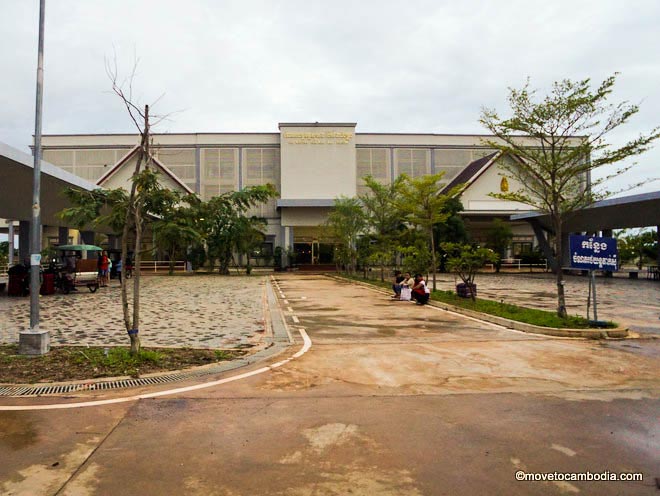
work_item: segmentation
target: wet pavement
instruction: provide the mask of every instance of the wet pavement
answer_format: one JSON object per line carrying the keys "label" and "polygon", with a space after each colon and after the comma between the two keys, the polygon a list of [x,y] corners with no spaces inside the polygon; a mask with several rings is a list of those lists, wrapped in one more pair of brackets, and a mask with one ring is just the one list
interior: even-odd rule
{"label": "wet pavement", "polygon": [[[155,347],[234,348],[259,342],[263,325],[265,276],[243,277],[208,275],[189,276],[142,276],[141,285],[140,337],[143,345]],[[76,292],[67,295],[59,293],[40,297],[40,328],[51,330],[51,343],[62,345],[107,346],[126,345],[128,340],[123,324],[119,282],[113,279],[109,286],[91,294],[84,286]],[[0,296],[0,343],[13,343],[18,341],[18,333],[29,328],[29,298],[7,297],[6,293]]]}
{"label": "wet pavement", "polygon": [[[623,273],[612,278],[596,277],[598,313],[599,320],[611,320],[619,322],[636,331],[660,335],[660,282],[643,278],[636,280],[627,279]],[[479,297],[539,309],[556,310],[557,304],[555,275],[548,273],[515,273],[510,272],[501,274],[487,273],[477,274],[476,281]],[[583,276],[565,275],[565,289],[568,314],[587,317],[588,278]],[[437,274],[438,290],[455,290],[456,278],[449,274]]]}
{"label": "wet pavement", "polygon": [[[142,494],[239,495],[452,495],[457,494],[558,495],[567,494],[628,495],[657,494],[654,477],[660,477],[660,368],[656,357],[644,351],[653,340],[616,341],[639,348],[615,349],[596,341],[535,336],[508,330],[433,308],[393,301],[366,288],[314,275],[278,275],[281,309],[297,341],[285,357],[301,348],[300,328],[313,340],[310,351],[278,368],[226,384],[122,404],[68,410],[0,412],[0,460],[0,490],[1,494],[116,495]],[[516,481],[517,473],[640,472],[644,480],[634,482]],[[120,397],[122,392],[93,392],[65,398],[64,402]],[[58,401],[54,398],[24,399],[3,399],[3,404],[24,405]]]}

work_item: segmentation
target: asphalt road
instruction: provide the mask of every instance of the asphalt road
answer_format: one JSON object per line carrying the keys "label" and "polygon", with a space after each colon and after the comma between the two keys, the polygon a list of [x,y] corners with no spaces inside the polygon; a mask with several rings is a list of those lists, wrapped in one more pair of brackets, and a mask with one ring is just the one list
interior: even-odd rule
{"label": "asphalt road", "polygon": [[[297,343],[270,362],[291,356],[302,344],[297,329],[303,328],[313,341],[309,352],[273,370],[225,384],[172,395],[93,407],[42,411],[0,411],[0,494],[117,495],[384,495],[583,494],[614,495],[659,494],[655,479],[660,476],[660,371],[653,341],[628,341],[629,348],[589,341],[534,336],[507,330],[428,307],[393,301],[367,289],[317,276],[278,276],[281,307]],[[532,474],[589,472],[596,474],[643,473],[642,482],[516,481],[518,471]],[[69,396],[63,402],[119,398],[134,391]],[[4,405],[53,404],[52,398],[2,400]]]}

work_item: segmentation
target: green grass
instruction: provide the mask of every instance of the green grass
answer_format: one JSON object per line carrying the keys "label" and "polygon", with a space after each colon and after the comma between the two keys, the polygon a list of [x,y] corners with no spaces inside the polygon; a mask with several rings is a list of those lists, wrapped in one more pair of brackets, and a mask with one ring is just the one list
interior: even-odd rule
{"label": "green grass", "polygon": [[[463,298],[451,291],[433,291],[430,299],[470,310],[543,327],[554,328],[585,329],[590,327],[588,319],[575,315],[562,320],[556,313],[544,310],[530,308],[479,298],[474,302],[468,298]],[[371,284],[375,286],[391,289],[391,283],[371,280],[355,276],[342,275],[342,277]],[[618,325],[613,322],[608,322],[607,328],[614,328]]]}
{"label": "green grass", "polygon": [[137,355],[131,355],[128,348],[117,347],[105,349],[99,348],[90,348],[78,350],[74,355],[74,360],[77,364],[89,366],[93,369],[108,369],[120,373],[133,376],[139,374],[139,370],[146,365],[153,365],[158,366],[163,359],[163,355],[157,351],[147,350],[141,350]]}
{"label": "green grass", "polygon": [[214,350],[214,354],[217,360],[227,360],[232,358],[232,354],[229,352],[225,350]]}
{"label": "green grass", "polygon": [[50,352],[44,355],[35,357],[18,355],[18,345],[0,345],[0,383],[25,383],[41,381],[56,381],[86,379],[102,377],[128,376],[137,377],[144,374],[183,369],[194,366],[211,364],[235,359],[245,354],[244,350],[222,350],[179,348],[142,349],[137,355],[131,355],[127,347],[92,347],[70,346],[53,346]]}

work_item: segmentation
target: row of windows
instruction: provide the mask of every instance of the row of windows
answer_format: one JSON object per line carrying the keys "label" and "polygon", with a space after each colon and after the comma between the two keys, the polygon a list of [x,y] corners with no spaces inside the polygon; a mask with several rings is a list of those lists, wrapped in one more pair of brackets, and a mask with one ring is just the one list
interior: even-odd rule
{"label": "row of windows", "polygon": [[[392,179],[392,168],[395,177],[404,174],[414,178],[430,174],[433,169],[436,173],[443,172],[443,182],[449,182],[471,162],[492,153],[492,150],[480,149],[435,149],[432,154],[431,149],[413,149],[397,148],[391,153],[390,149],[380,148],[360,148],[356,150],[357,160],[357,186],[358,194],[364,194],[366,190],[363,178],[369,175],[383,184],[388,184]],[[394,166],[390,167],[393,158]]]}
{"label": "row of windows", "polygon": [[[418,177],[435,172],[444,171],[443,181],[450,181],[469,163],[488,154],[490,150],[478,149],[435,149],[405,148],[358,148],[356,152],[357,180],[357,194],[365,194],[364,177],[370,175],[383,184],[389,183],[392,179],[392,170],[395,177],[404,173],[412,177]],[[237,148],[202,148],[200,152],[200,195],[205,199],[239,188],[239,154],[241,150]],[[43,158],[85,179],[95,182],[128,152],[127,148],[111,149],[45,150]],[[280,156],[278,148],[245,148],[242,152],[243,177],[242,185],[249,186],[271,183],[279,189],[280,181]],[[195,191],[197,181],[196,150],[191,148],[161,148],[154,151],[157,158],[163,163],[183,182]],[[275,200],[256,210],[253,214],[271,217],[276,215]]]}

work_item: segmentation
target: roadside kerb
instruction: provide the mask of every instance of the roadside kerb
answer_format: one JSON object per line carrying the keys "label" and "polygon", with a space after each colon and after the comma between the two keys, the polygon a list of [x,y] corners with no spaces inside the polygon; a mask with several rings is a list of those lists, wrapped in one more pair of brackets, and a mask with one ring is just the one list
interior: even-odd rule
{"label": "roadside kerb", "polygon": [[[428,304],[435,307],[508,328],[527,333],[539,334],[558,337],[597,339],[613,338],[620,339],[630,337],[629,332],[627,327],[620,327],[612,329],[584,329],[550,328],[521,322],[467,309],[457,306],[435,300],[429,300]],[[388,292],[379,287],[369,283],[350,279],[330,274],[326,274],[326,276],[338,280],[352,283],[373,289],[383,294],[389,294]]]}

